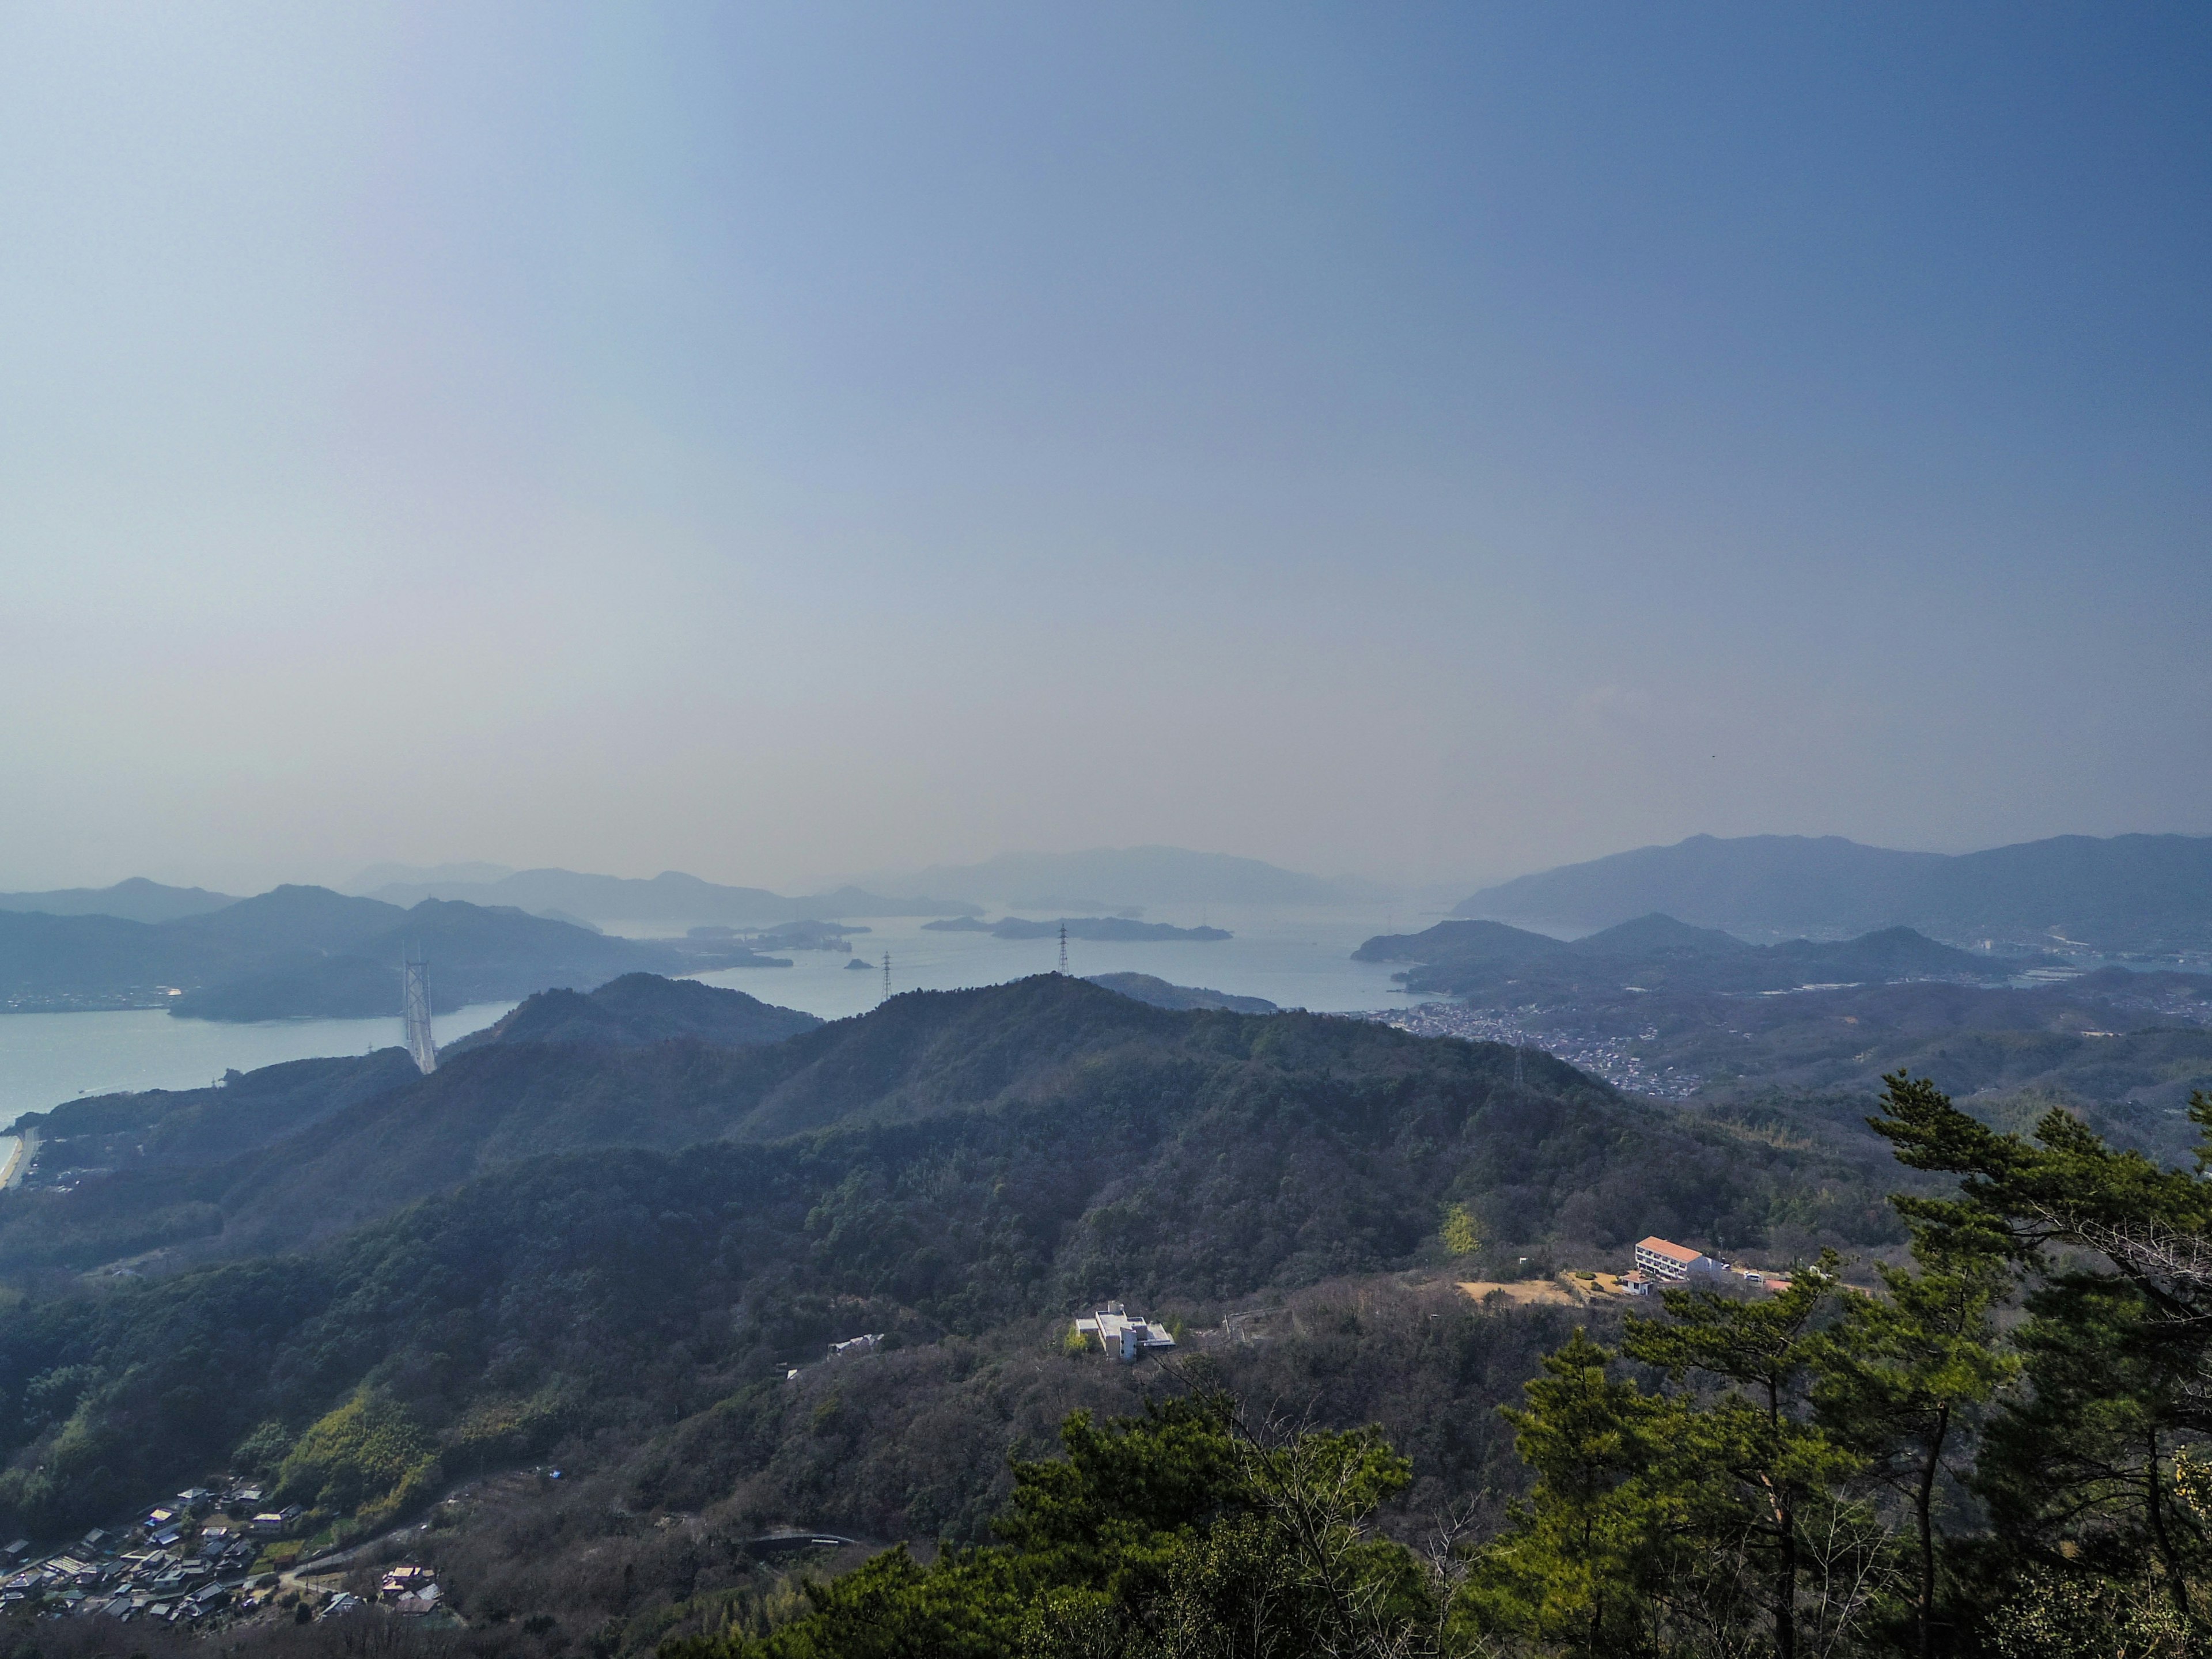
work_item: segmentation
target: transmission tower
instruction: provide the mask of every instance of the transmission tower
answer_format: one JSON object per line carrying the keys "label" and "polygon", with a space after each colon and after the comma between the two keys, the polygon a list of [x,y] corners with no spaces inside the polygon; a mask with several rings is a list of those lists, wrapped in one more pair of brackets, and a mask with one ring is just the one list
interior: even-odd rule
{"label": "transmission tower", "polygon": [[1516,1102],[1525,1103],[1526,1095],[1523,1048],[1517,1042],[1514,1048],[1513,1083]]}
{"label": "transmission tower", "polygon": [[1063,921],[1059,927],[1059,943],[1058,973],[1064,977],[1068,972],[1067,940],[1067,931],[1066,924]]}
{"label": "transmission tower", "polygon": [[883,957],[883,968],[882,1000],[888,1000],[891,994],[891,972],[890,954],[886,951]]}
{"label": "transmission tower", "polygon": [[404,1017],[406,1048],[422,1073],[428,1074],[436,1069],[437,1057],[432,1027],[431,1009],[427,975],[427,961],[410,956],[404,963]]}

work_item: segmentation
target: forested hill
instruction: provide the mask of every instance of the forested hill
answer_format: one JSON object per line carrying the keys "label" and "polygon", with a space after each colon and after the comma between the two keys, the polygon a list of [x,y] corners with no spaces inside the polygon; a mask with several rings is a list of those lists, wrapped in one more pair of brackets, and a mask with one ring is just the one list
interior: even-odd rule
{"label": "forested hill", "polygon": [[[11,1133],[36,1134],[57,1169],[115,1170],[131,1164],[150,1167],[213,1165],[285,1138],[347,1107],[405,1088],[421,1076],[404,1050],[394,1047],[363,1056],[313,1059],[275,1064],[248,1073],[231,1073],[215,1086],[179,1091],[155,1090],[78,1097],[43,1112],[22,1114],[9,1127]],[[31,1202],[28,1194],[15,1194],[18,1206]]]}
{"label": "forested hill", "polygon": [[[1134,1070],[1253,1063],[1254,1054],[1322,1054],[1351,1070],[1385,1073],[1408,1040],[1357,1021],[1306,1021],[1307,1030],[1158,1009],[1077,981],[1049,975],[977,990],[906,994],[871,1012],[765,1048],[713,1048],[695,1040],[627,1047],[520,1041],[454,1052],[436,1073],[324,1114],[295,1133],[210,1170],[123,1168],[67,1194],[0,1194],[0,1273],[35,1263],[88,1266],[159,1244],[225,1255],[285,1249],[331,1236],[507,1162],[567,1150],[624,1146],[669,1149],[730,1136],[764,1140],[839,1123],[908,1119],[1052,1098],[1069,1087],[1075,1069],[1118,1059]],[[41,1158],[59,1170],[70,1148],[49,1140]],[[113,1148],[102,1141],[86,1158],[109,1165]],[[240,1099],[253,1094],[258,1073],[245,1080]],[[683,995],[664,984],[657,1000]]]}
{"label": "forested hill", "polygon": [[[1319,1017],[1168,1012],[1051,975],[982,991],[910,995],[768,1049],[494,1044],[227,1169],[202,1190],[227,1245],[302,1238],[426,1192],[428,1200],[301,1259],[234,1264],[0,1309],[0,1452],[18,1472],[0,1481],[0,1524],[40,1530],[82,1524],[235,1456],[258,1459],[308,1502],[381,1504],[398,1481],[524,1455],[554,1435],[592,1436],[703,1408],[859,1328],[925,1342],[1123,1295],[1168,1316],[1340,1275],[1442,1261],[1446,1218],[1462,1212],[1483,1241],[1466,1270],[1495,1269],[1558,1239],[1614,1251],[1645,1231],[1794,1248],[1801,1229],[1847,1242],[1893,1236],[1888,1212],[1859,1172],[1730,1128],[1633,1105],[1558,1061],[1486,1045],[1418,1039],[1370,1024]],[[335,1481],[303,1450],[311,1428],[368,1385],[367,1406],[421,1464]],[[0,1220],[21,1241],[17,1194],[6,1195]],[[995,1480],[996,1452],[975,1458],[971,1480]]]}
{"label": "forested hill", "polygon": [[[1035,1111],[1047,1125],[1068,1102],[1100,1094],[1128,1113],[1176,1115],[1227,1092],[1255,1090],[1300,1111],[1358,1105],[1346,1127],[1388,1157],[1410,1102],[1436,1100],[1455,1126],[1486,1107],[1503,1050],[1412,1038],[1370,1023],[1297,1014],[1264,1017],[1158,1009],[1069,978],[1046,975],[981,990],[900,995],[874,1011],[765,1048],[714,1048],[690,1040],[629,1048],[500,1042],[455,1055],[434,1074],[349,1103],[282,1139],[213,1168],[129,1170],[84,1182],[75,1192],[0,1194],[0,1273],[61,1264],[87,1268],[160,1245],[201,1257],[262,1253],[315,1243],[500,1166],[544,1154],[625,1146],[671,1150],[715,1139],[772,1140],[814,1129]],[[1603,1142],[1576,1154],[1578,1182],[1668,1185],[1682,1171],[1613,1165],[1613,1138],[1642,1119],[1592,1079],[1530,1056],[1531,1097],[1518,1107],[1533,1128],[1614,1122]],[[1547,1176],[1489,1195],[1507,1231],[1526,1235],[1554,1203]],[[1604,1208],[1651,1227],[1711,1221],[1716,1211],[1619,1194]],[[1208,1131],[1193,1131],[1194,1156],[1214,1156]],[[1730,1236],[1751,1235],[1761,1224],[1738,1217]]]}
{"label": "forested hill", "polygon": [[617,978],[586,994],[563,988],[537,993],[492,1025],[446,1048],[447,1057],[491,1043],[550,1042],[586,1045],[635,1047],[686,1036],[714,1047],[742,1047],[772,1043],[823,1025],[817,1016],[769,1004],[735,990],[638,972]]}

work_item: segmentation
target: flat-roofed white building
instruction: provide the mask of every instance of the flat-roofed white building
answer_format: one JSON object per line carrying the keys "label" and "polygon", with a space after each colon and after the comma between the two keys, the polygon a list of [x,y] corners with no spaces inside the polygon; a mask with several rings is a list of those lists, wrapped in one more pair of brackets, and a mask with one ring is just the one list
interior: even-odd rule
{"label": "flat-roofed white building", "polygon": [[1125,1363],[1132,1363],[1147,1350],[1172,1350],[1176,1345],[1169,1332],[1140,1316],[1129,1316],[1123,1304],[1114,1300],[1088,1316],[1074,1320],[1075,1331],[1097,1337],[1104,1351]]}
{"label": "flat-roofed white building", "polygon": [[1660,1283],[1680,1283],[1693,1276],[1719,1276],[1729,1271],[1725,1262],[1687,1247],[1654,1236],[1646,1237],[1634,1247],[1636,1268],[1648,1279]]}

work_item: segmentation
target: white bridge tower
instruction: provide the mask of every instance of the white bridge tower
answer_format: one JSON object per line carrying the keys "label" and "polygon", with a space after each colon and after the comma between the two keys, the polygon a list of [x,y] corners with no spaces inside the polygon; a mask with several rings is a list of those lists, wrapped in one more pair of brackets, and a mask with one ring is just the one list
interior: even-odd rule
{"label": "white bridge tower", "polygon": [[426,961],[410,957],[404,962],[404,1013],[406,1048],[422,1073],[427,1074],[435,1070],[438,1059],[433,1034]]}

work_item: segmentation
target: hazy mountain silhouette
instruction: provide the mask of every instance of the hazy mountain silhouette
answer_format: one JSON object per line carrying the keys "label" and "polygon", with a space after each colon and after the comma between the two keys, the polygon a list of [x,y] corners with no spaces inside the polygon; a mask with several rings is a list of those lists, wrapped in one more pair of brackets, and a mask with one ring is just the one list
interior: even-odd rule
{"label": "hazy mountain silhouette", "polygon": [[1759,947],[1655,914],[1569,943],[1487,920],[1449,920],[1415,935],[1384,935],[1366,940],[1354,954],[1357,960],[1415,963],[1405,977],[1408,988],[1521,1004],[1538,996],[1567,1000],[1610,997],[1629,987],[1691,993],[1741,994],[1791,990],[1807,984],[1921,978],[2002,981],[2035,958],[1994,957],[1955,949],[1902,927],[1878,930],[1846,941],[1792,940]]}
{"label": "hazy mountain silhouette", "polygon": [[56,915],[99,915],[148,923],[173,921],[216,910],[236,902],[235,897],[203,889],[167,886],[143,878],[132,878],[102,889],[77,888],[47,891],[0,894],[0,910],[39,912]]}
{"label": "hazy mountain silhouette", "polygon": [[[789,964],[729,941],[632,941],[515,909],[428,899],[410,909],[315,887],[287,885],[206,914],[150,925],[105,915],[0,911],[0,994],[21,1006],[118,1006],[157,1001],[179,1015],[222,1020],[367,1016],[394,1012],[399,1003],[399,963],[412,952],[432,963],[431,989],[438,1008],[514,999],[558,985],[588,989],[629,972],[679,974],[732,966]],[[159,988],[174,988],[185,994],[157,998]]]}
{"label": "hazy mountain silhouette", "polygon": [[2020,942],[2053,936],[2113,950],[2199,949],[2212,944],[2212,837],[2132,835],[2107,838],[2063,836],[1954,856],[1866,847],[1839,837],[1755,836],[1726,840],[1702,835],[1668,847],[1650,847],[1521,878],[1479,892],[1454,908],[1455,915],[1572,928],[1605,928],[1657,910],[1696,926],[1753,936],[1856,933],[1899,924],[1958,941],[1988,938]]}
{"label": "hazy mountain silhouette", "polygon": [[793,898],[760,889],[720,885],[678,872],[665,872],[648,880],[544,868],[509,873],[495,879],[435,878],[386,883],[374,888],[368,896],[409,907],[428,898],[462,901],[483,906],[510,906],[536,914],[560,911],[598,923],[714,924],[745,927],[855,915],[935,916],[973,914],[976,907],[957,900],[889,896],[848,886],[823,894]]}

